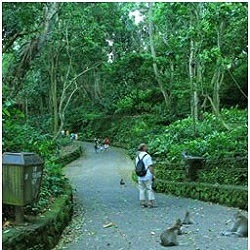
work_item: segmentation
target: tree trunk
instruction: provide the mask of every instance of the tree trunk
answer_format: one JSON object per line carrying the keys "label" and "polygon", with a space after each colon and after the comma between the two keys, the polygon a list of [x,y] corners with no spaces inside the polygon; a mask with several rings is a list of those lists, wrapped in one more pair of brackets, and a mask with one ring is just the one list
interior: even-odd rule
{"label": "tree trunk", "polygon": [[191,93],[191,114],[193,118],[193,125],[194,133],[196,133],[196,125],[198,121],[198,98],[197,89],[197,85],[195,77],[196,68],[197,66],[194,59],[195,48],[194,46],[194,42],[191,38],[190,44],[190,48],[189,63],[189,74]]}
{"label": "tree trunk", "polygon": [[216,107],[213,102],[212,98],[208,96],[207,97],[210,102],[213,109],[215,113],[215,114],[224,127],[228,130],[229,130],[231,129],[229,125],[226,124],[221,115],[220,112],[219,113]]}
{"label": "tree trunk", "polygon": [[45,5],[45,13],[44,17],[43,30],[40,35],[38,41],[38,46],[37,48],[39,52],[41,49],[47,41],[50,34],[55,24],[58,20],[58,16],[59,4],[61,3],[57,2],[50,2]]}
{"label": "tree trunk", "polygon": [[53,133],[56,134],[58,130],[58,114],[57,97],[57,83],[55,79],[52,79],[51,82],[51,97],[53,113]]}
{"label": "tree trunk", "polygon": [[163,84],[160,78],[159,71],[156,62],[156,56],[154,44],[153,35],[153,16],[152,3],[149,3],[149,31],[150,47],[151,53],[153,60],[153,68],[156,80],[159,86],[160,90],[162,94],[163,95],[167,110],[168,111],[170,112],[170,104],[169,97],[166,92],[163,86]]}
{"label": "tree trunk", "polygon": [[220,66],[218,66],[214,75],[213,88],[213,101],[216,111],[217,114],[221,113],[220,112],[220,94],[219,96],[220,91],[220,87],[223,81],[224,77],[224,73],[221,72]]}
{"label": "tree trunk", "polygon": [[[59,118],[60,120],[60,124],[58,129],[54,136],[53,140],[55,140],[57,139],[59,135],[61,130],[63,129],[65,117],[65,112],[73,96],[78,89],[77,80],[78,78],[87,72],[93,69],[99,65],[101,64],[99,63],[98,63],[93,66],[89,68],[80,73],[73,78],[69,80],[68,78],[68,74],[64,77],[61,78],[62,82],[63,82],[62,91],[59,102],[58,113]],[[70,71],[71,65],[69,64],[68,68],[68,72]],[[72,90],[72,86],[74,84],[75,86]],[[70,89],[71,87],[71,91]]]}
{"label": "tree trunk", "polygon": [[[222,68],[221,55],[218,55],[217,58],[216,62],[216,66],[214,76],[212,81],[213,85],[213,101],[216,111],[217,114],[221,113],[220,112],[220,88],[222,83],[224,79],[224,73]],[[220,53],[221,51],[221,39],[224,23],[222,21],[217,29],[217,47],[219,51]]]}
{"label": "tree trunk", "polygon": [[58,59],[60,51],[61,50],[56,50],[56,49],[52,47],[51,50],[52,51],[56,51],[54,52],[55,53],[51,52],[50,57],[51,55],[51,63],[49,71],[50,79],[50,91],[51,109],[53,121],[52,124],[53,133],[56,134],[58,130],[58,109],[57,90],[57,79],[56,77],[58,65]]}

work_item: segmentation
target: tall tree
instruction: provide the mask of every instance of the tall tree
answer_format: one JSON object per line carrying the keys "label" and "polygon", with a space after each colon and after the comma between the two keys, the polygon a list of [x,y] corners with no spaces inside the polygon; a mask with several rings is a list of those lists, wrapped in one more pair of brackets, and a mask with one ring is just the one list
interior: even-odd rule
{"label": "tall tree", "polygon": [[[156,115],[166,124],[171,120],[192,114],[196,125],[200,111],[216,110],[218,116],[221,107],[234,105],[240,102],[242,107],[246,106],[247,83],[246,79],[247,69],[247,5],[243,3],[183,3],[179,2],[167,3],[162,2],[156,3],[74,3],[3,3],[3,68],[4,84],[12,88],[10,92],[17,102],[26,112],[26,120],[47,131],[52,131],[56,135],[62,125],[72,124],[72,113],[79,123],[89,117],[104,115],[139,115],[145,112]],[[133,13],[140,13],[141,22],[134,22]],[[228,99],[228,93],[234,93],[233,97]]]}
{"label": "tall tree", "polygon": [[[13,25],[13,19],[10,12],[14,9],[18,13],[17,18],[23,18],[23,23],[25,19],[23,17],[25,8],[23,4],[17,3],[4,3],[3,8],[4,10],[6,8],[7,15],[5,16],[3,25],[4,33],[4,44],[3,52],[6,53],[11,47],[15,51],[17,47],[18,60],[10,65],[10,69],[8,73],[5,77],[4,82],[13,90],[11,94],[16,95],[22,87],[22,82],[25,76],[28,71],[33,60],[42,49],[47,41],[49,36],[53,29],[56,22],[57,22],[58,18],[59,2],[50,3],[42,4],[43,10],[43,15],[40,15],[41,21],[40,23],[36,22],[32,23],[32,19],[38,18],[35,15],[40,7],[40,4],[26,3],[27,9],[32,12],[25,13],[28,17],[28,25],[31,26],[28,31],[25,30],[27,26],[21,27],[18,24],[19,31]],[[26,39],[21,40],[18,38],[23,38],[25,36]],[[7,23],[11,21],[11,24]]]}
{"label": "tall tree", "polygon": [[162,82],[159,72],[158,67],[156,61],[156,55],[154,42],[153,29],[153,8],[152,3],[149,3],[149,33],[150,47],[151,53],[153,60],[153,67],[155,75],[156,81],[157,81],[161,92],[164,98],[164,100],[166,105],[166,109],[169,113],[170,111],[170,102],[168,94],[167,94]]}

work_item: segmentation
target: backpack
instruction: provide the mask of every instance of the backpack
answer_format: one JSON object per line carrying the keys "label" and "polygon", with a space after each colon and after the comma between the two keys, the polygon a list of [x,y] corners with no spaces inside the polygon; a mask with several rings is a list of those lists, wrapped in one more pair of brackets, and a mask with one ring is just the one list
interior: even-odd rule
{"label": "backpack", "polygon": [[136,167],[135,171],[137,176],[142,177],[146,175],[147,171],[147,168],[146,170],[145,165],[143,161],[144,157],[148,154],[145,154],[142,158],[141,160],[138,155],[138,159],[139,159],[136,165]]}

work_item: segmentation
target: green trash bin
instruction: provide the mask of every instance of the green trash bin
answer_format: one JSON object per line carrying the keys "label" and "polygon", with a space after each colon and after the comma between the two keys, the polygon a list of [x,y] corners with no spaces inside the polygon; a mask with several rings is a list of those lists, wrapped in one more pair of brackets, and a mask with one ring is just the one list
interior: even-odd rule
{"label": "green trash bin", "polygon": [[3,166],[2,171],[2,186],[3,190],[2,194],[3,198],[3,204],[8,204],[18,206],[23,206],[34,203],[38,197],[42,178],[44,162],[37,154],[33,153],[24,152],[18,153],[11,153],[7,152],[3,154],[2,161]]}

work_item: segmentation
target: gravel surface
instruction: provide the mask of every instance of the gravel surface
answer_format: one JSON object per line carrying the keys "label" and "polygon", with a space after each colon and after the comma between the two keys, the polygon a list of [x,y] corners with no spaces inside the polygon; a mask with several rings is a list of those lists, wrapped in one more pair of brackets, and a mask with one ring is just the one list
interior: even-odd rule
{"label": "gravel surface", "polygon": [[[187,209],[190,212],[195,224],[183,226],[183,235],[178,236],[179,245],[169,249],[184,250],[243,250],[247,249],[247,238],[243,238],[220,236],[220,232],[230,228],[232,217],[237,209],[204,202],[161,194],[156,194],[157,208],[140,208],[138,200],[138,191],[135,183],[131,182],[131,173],[134,167],[134,162],[130,160],[123,149],[111,147],[109,151],[95,154],[93,143],[84,143],[84,147],[86,148],[87,156],[77,160],[65,167],[65,173],[75,190],[75,211],[72,222],[65,230],[58,245],[54,250],[66,249],[73,250],[90,250],[94,249],[111,250],[150,250],[165,249],[160,243],[160,235],[164,229],[173,224],[177,218],[183,219]],[[119,184],[122,177],[127,185],[123,186]]]}

